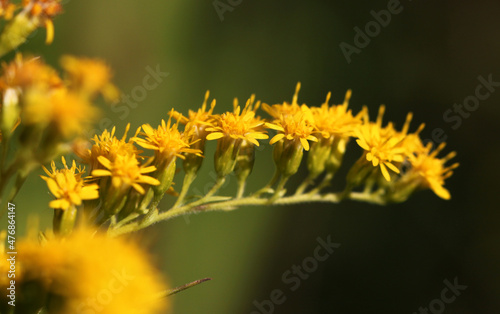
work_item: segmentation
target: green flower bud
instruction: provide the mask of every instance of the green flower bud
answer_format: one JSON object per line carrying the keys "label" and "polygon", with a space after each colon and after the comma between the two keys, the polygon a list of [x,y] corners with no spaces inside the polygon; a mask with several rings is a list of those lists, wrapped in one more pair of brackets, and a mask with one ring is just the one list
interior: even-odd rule
{"label": "green flower bud", "polygon": [[290,140],[282,139],[276,143],[275,148],[273,154],[274,160],[279,171],[284,177],[288,177],[294,174],[298,171],[303,155],[303,147],[299,140]]}
{"label": "green flower bud", "polygon": [[40,23],[38,18],[29,18],[25,12],[17,14],[5,27],[0,37],[0,56],[3,56],[25,42],[30,34],[37,29]]}
{"label": "green flower bud", "polygon": [[161,164],[156,166],[157,168],[153,176],[160,181],[160,184],[156,186],[152,186],[155,196],[159,196],[164,194],[170,187],[172,183],[175,174],[176,168],[176,157],[168,159],[164,159]]}
{"label": "green flower bud", "polygon": [[312,143],[308,156],[307,163],[310,178],[314,179],[318,176],[325,171],[326,165],[331,153],[332,149],[332,143],[331,138],[321,138],[319,142]]}
{"label": "green flower bud", "polygon": [[234,171],[237,177],[239,182],[244,182],[252,171],[254,165],[255,157],[255,145],[245,140],[244,139],[240,146],[240,150],[238,154]]}
{"label": "green flower bud", "polygon": [[242,141],[241,139],[234,139],[230,137],[221,137],[217,142],[217,147],[214,160],[215,170],[218,176],[222,178],[226,176],[231,173],[234,169],[236,164],[236,160],[238,156]]}

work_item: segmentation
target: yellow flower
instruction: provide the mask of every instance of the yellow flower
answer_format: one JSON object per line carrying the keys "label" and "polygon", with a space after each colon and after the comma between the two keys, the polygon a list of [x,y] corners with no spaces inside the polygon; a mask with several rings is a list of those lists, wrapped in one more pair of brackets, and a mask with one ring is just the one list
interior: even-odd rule
{"label": "yellow flower", "polygon": [[372,163],[374,167],[379,166],[383,176],[387,181],[391,180],[390,175],[387,169],[388,168],[396,173],[400,173],[399,169],[394,164],[394,162],[401,162],[405,159],[407,150],[404,145],[404,139],[407,135],[402,133],[398,134],[394,129],[391,122],[386,127],[382,128],[382,120],[385,109],[382,105],[379,109],[379,113],[375,124],[368,121],[368,115],[365,116],[364,124],[355,130],[358,145],[365,150],[366,160]]}
{"label": "yellow flower", "polygon": [[88,102],[77,95],[63,88],[51,90],[31,89],[25,97],[25,107],[23,111],[23,122],[28,125],[37,124],[43,126],[53,125],[60,135],[66,138],[76,134],[82,133],[87,128],[97,115],[98,110]]}
{"label": "yellow flower", "polygon": [[34,58],[26,57],[23,58],[21,54],[17,53],[14,60],[9,63],[2,63],[2,75],[0,78],[0,89],[4,90],[11,88],[18,90],[19,88],[24,89],[31,87],[45,88],[62,87],[62,80],[54,69],[47,65],[38,57]]}
{"label": "yellow flower", "polygon": [[88,200],[97,199],[99,195],[98,190],[98,185],[94,184],[86,185],[82,176],[85,170],[85,168],[77,167],[74,160],[71,168],[66,164],[66,160],[62,156],[62,160],[64,167],[63,169],[57,169],[53,160],[51,164],[52,172],[50,172],[47,168],[43,167],[44,170],[48,176],[41,176],[42,179],[45,180],[51,193],[57,198],[49,203],[50,208],[66,210],[72,206],[77,206],[82,204],[82,200]]}
{"label": "yellow flower", "polygon": [[145,175],[144,174],[152,172],[156,170],[156,166],[151,166],[143,167],[134,155],[117,155],[114,161],[111,161],[103,156],[99,156],[98,161],[107,169],[94,169],[91,174],[94,177],[103,177],[110,176],[113,187],[118,190],[124,190],[131,186],[142,195],[145,191],[141,184],[158,185],[161,183],[156,179]]}
{"label": "yellow flower", "polygon": [[212,127],[205,129],[210,132],[205,139],[210,140],[217,140],[225,137],[237,140],[246,140],[259,147],[258,139],[267,139],[268,135],[262,129],[264,122],[257,117],[255,112],[259,106],[259,102],[254,108],[253,103],[255,98],[253,95],[247,102],[243,109],[239,106],[237,100],[233,104],[233,112],[227,112],[219,116],[214,117],[215,121]]}
{"label": "yellow flower", "polygon": [[328,103],[332,93],[328,93],[325,102],[319,107],[311,107],[311,111],[314,121],[314,125],[324,138],[328,138],[332,136],[337,137],[345,137],[354,135],[354,131],[362,122],[361,118],[364,114],[364,109],[355,116],[352,115],[352,111],[348,107],[349,100],[351,96],[351,90],[348,90],[345,96],[345,99],[342,105],[330,106]]}
{"label": "yellow flower", "polygon": [[0,17],[3,16],[5,20],[9,20],[11,19],[16,8],[16,5],[12,3],[11,4],[9,0],[1,0],[0,3]]}
{"label": "yellow flower", "polygon": [[142,127],[144,138],[135,137],[134,140],[138,145],[144,148],[154,150],[163,159],[169,159],[175,156],[184,159],[183,153],[189,153],[199,155],[201,155],[201,151],[197,149],[191,149],[186,135],[182,133],[178,130],[178,122],[174,124],[171,124],[171,117],[166,124],[163,119],[157,129],[153,129],[149,124],[144,124]]}
{"label": "yellow flower", "polygon": [[301,111],[292,114],[282,115],[280,119],[276,120],[272,123],[268,123],[264,124],[269,128],[279,131],[270,141],[271,145],[283,139],[290,141],[299,142],[306,151],[308,151],[310,146],[308,141],[312,141],[317,142],[318,140],[315,136],[311,135],[315,132],[315,128],[310,118],[310,111],[305,112]]}
{"label": "yellow flower", "polygon": [[[302,85],[299,81],[296,86],[295,92],[293,98],[292,103],[285,102],[282,104],[277,104],[270,106],[267,104],[263,103],[263,110],[265,111],[275,119],[280,119],[283,114],[283,116],[294,115],[300,112],[307,112],[308,116],[310,113],[309,108],[305,104],[299,105],[298,102],[298,94]],[[312,118],[310,115],[308,118]]]}
{"label": "yellow flower", "polygon": [[34,239],[24,239],[19,241],[18,248],[17,264],[20,268],[21,280],[17,286],[22,295],[24,287],[23,283],[30,283],[30,288],[33,284],[39,289],[28,299],[18,301],[34,303],[45,298],[47,294],[51,295],[51,302],[47,303],[49,313],[103,313],[113,314],[142,313],[146,314],[167,313],[169,309],[168,299],[160,296],[167,288],[158,271],[151,265],[150,258],[133,241],[117,238],[113,238],[89,229],[75,230],[68,238],[50,238],[42,245]]}
{"label": "yellow flower", "polygon": [[118,99],[119,95],[118,89],[110,82],[112,75],[111,70],[103,61],[86,58],[77,58],[73,56],[63,56],[61,59],[61,63],[68,75],[71,83],[71,87],[81,91],[90,96],[92,96],[99,91],[105,98],[110,101]]}
{"label": "yellow flower", "polygon": [[211,103],[210,108],[207,112],[207,101],[210,94],[207,90],[202,106],[197,111],[189,110],[188,113],[188,117],[183,116],[182,114],[174,110],[169,113],[169,115],[185,125],[189,124],[191,126],[201,130],[196,133],[201,133],[205,127],[210,125],[213,118],[212,114],[216,103],[215,98]]}
{"label": "yellow flower", "polygon": [[444,142],[433,151],[431,151],[432,143],[428,143],[424,152],[417,153],[408,157],[412,167],[409,176],[414,173],[418,175],[423,181],[421,187],[432,189],[436,195],[443,199],[448,200],[452,197],[449,192],[444,186],[444,180],[453,174],[453,169],[457,168],[459,164],[455,163],[445,168],[445,163],[456,156],[455,152],[450,153],[442,159],[436,158],[437,154],[446,146]]}
{"label": "yellow flower", "polygon": [[[116,127],[113,127],[110,133],[108,130],[104,130],[101,135],[94,135],[93,141],[94,143],[90,149],[85,149],[79,148],[74,151],[85,163],[90,165],[90,170],[101,168],[98,159],[100,155],[111,161],[114,161],[118,155],[132,155],[141,158],[139,155],[143,151],[138,150],[133,141],[133,137],[127,141],[126,138],[131,124],[127,124],[124,134],[120,140],[115,135]],[[135,137],[139,132],[140,128],[136,130]]]}

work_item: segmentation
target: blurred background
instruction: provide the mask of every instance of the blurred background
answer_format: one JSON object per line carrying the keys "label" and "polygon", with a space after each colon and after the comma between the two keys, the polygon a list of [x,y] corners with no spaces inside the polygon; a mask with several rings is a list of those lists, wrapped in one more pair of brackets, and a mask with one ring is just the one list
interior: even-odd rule
{"label": "blurred background", "polygon": [[[143,123],[158,124],[172,107],[182,112],[200,107],[206,89],[217,99],[217,113],[230,109],[234,96],[243,101],[253,93],[262,101],[272,104],[291,100],[297,81],[303,83],[298,102],[320,106],[329,90],[335,103],[341,102],[347,89],[354,90],[350,105],[356,113],[366,104],[374,117],[379,104],[387,104],[386,119],[401,127],[408,111],[414,112],[413,130],[422,122],[427,123],[421,137],[440,141],[446,136],[447,152],[455,149],[460,166],[446,184],[452,195],[452,201],[443,201],[430,191],[419,192],[405,203],[383,207],[348,201],[338,204],[312,204],[282,207],[242,208],[233,212],[200,214],[158,224],[143,235],[158,267],[167,275],[173,287],[208,276],[214,280],[173,296],[175,313],[419,313],[419,308],[433,308],[432,313],[498,313],[500,309],[499,292],[500,275],[498,191],[498,147],[500,83],[492,83],[487,97],[467,110],[453,112],[455,106],[474,96],[481,77],[500,82],[499,1],[476,1],[378,1],[266,1],[250,0],[188,1],[89,0],[66,1],[65,12],[55,20],[55,42],[50,46],[44,46],[44,30],[39,31],[21,50],[41,54],[50,64],[57,65],[62,54],[103,58],[114,70],[116,83],[124,94],[132,96],[130,103],[122,102],[112,108],[108,107],[99,129],[116,125],[120,135],[129,121],[135,129]],[[23,228],[29,213],[43,214],[42,226],[50,226],[51,212],[47,207],[50,196],[38,173],[32,175],[17,200],[19,229]],[[341,245],[296,285],[283,280],[282,276],[314,255],[318,237]],[[271,149],[267,147],[257,152],[257,161],[248,188],[253,191],[268,181],[275,168],[271,161]],[[212,157],[208,156],[194,190],[201,194],[211,182]],[[446,281],[464,286],[450,303],[439,302]],[[143,79],[153,69],[162,72],[157,87],[142,93]],[[362,152],[351,142],[341,177]],[[385,27],[374,21],[381,10],[392,11]],[[355,41],[356,27],[369,36]],[[303,173],[290,182],[290,187],[300,184]],[[222,192],[229,193],[235,191],[232,182]],[[272,296],[282,304],[269,306]],[[283,292],[279,298],[272,293],[277,289]],[[182,177],[180,173],[176,181],[179,188]],[[208,155],[215,149],[211,144]]]}

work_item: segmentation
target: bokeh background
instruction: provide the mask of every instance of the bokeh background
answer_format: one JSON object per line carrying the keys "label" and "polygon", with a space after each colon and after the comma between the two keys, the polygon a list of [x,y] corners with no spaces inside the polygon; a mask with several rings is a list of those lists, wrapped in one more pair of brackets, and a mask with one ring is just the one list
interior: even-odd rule
{"label": "bokeh background", "polygon": [[[423,121],[427,125],[421,136],[431,138],[432,129],[441,128],[447,137],[447,151],[456,150],[461,165],[446,184],[453,196],[452,201],[443,201],[429,191],[418,193],[405,203],[383,207],[348,201],[340,204],[313,204],[283,207],[242,208],[234,212],[201,214],[158,224],[142,235],[159,268],[167,274],[173,287],[203,277],[213,277],[212,281],[173,296],[175,313],[264,313],[255,305],[270,298],[271,290],[281,289],[287,300],[267,313],[415,313],[441,297],[445,279],[468,287],[451,303],[446,305],[444,313],[496,313],[500,312],[499,265],[498,158],[500,151],[498,144],[500,89],[493,91],[456,129],[442,117],[445,112],[474,94],[480,76],[500,81],[499,1],[446,1],[401,0],[401,13],[392,15],[390,23],[348,62],[339,46],[343,42],[354,45],[355,27],[361,28],[374,19],[370,12],[383,10],[396,1],[298,1],[219,0],[221,4],[234,5],[220,17],[212,1],[187,1],[89,0],[84,1],[65,1],[65,13],[55,20],[55,42],[50,46],[44,46],[44,30],[40,31],[21,49],[43,55],[49,63],[56,65],[62,53],[98,57],[107,61],[115,71],[115,83],[129,96],[136,86],[140,86],[149,66],[170,74],[130,110],[105,108],[106,123],[117,125],[119,135],[129,121],[134,129],[143,123],[157,124],[172,107],[182,112],[199,107],[207,88],[217,100],[217,112],[230,109],[233,97],[244,100],[254,92],[259,99],[271,104],[291,99],[296,82],[303,82],[299,100],[311,105],[321,105],[327,92],[332,90],[335,103],[341,102],[347,89],[354,90],[350,105],[356,113],[365,104],[374,116],[380,104],[387,104],[386,118],[401,126],[408,111],[414,112],[413,128]],[[34,173],[17,199],[18,225],[21,230],[30,212],[43,215],[42,226],[50,226],[49,195],[41,179]],[[318,236],[342,244],[294,292],[282,279],[282,274],[313,254]],[[254,190],[268,181],[273,169],[270,147],[258,152],[256,168],[250,178],[249,189]],[[202,192],[213,179],[210,174],[212,158],[208,155],[195,189]],[[359,156],[360,150],[351,144],[344,163],[351,164]],[[223,192],[230,193],[235,189],[229,184]],[[299,184],[301,174],[290,185]]]}

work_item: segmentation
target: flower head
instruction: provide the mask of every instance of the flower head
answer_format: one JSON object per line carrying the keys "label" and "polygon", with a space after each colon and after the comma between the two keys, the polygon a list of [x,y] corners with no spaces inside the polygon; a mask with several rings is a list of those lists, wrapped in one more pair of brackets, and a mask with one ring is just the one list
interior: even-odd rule
{"label": "flower head", "polygon": [[12,17],[16,8],[16,5],[12,3],[8,0],[0,0],[0,17],[4,17],[6,21],[7,20],[10,20]]}
{"label": "flower head", "polygon": [[372,163],[374,167],[379,166],[383,176],[388,181],[390,181],[390,175],[387,169],[388,168],[396,173],[400,173],[399,169],[394,164],[394,162],[403,162],[406,156],[406,149],[404,145],[404,140],[406,134],[396,132],[391,122],[386,127],[382,127],[382,120],[385,109],[385,107],[381,105],[377,119],[375,123],[368,121],[368,114],[364,118],[364,124],[357,128],[356,131],[357,142],[359,146],[365,150],[366,160]]}
{"label": "flower head", "polygon": [[[158,296],[167,289],[158,271],[152,265],[148,256],[133,242],[118,238],[113,238],[89,229],[77,229],[67,238],[56,238],[50,237],[42,246],[37,240],[28,238],[19,241],[18,248],[19,253],[16,259],[19,267],[20,283],[35,283],[42,291],[44,295],[48,294],[52,295],[52,301],[48,305],[50,313],[77,313],[81,312],[118,313],[165,313],[168,307],[167,299]],[[101,296],[105,302],[96,302],[91,300],[100,300]],[[20,284],[19,289],[28,286]]]}
{"label": "flower head", "polygon": [[290,141],[300,142],[303,148],[308,151],[310,146],[308,141],[317,141],[316,137],[312,135],[315,131],[315,128],[309,116],[309,112],[304,112],[300,111],[293,114],[282,115],[280,119],[272,122],[274,123],[265,123],[266,127],[279,131],[270,141],[271,145],[283,139]]}
{"label": "flower head", "polygon": [[36,89],[29,91],[25,98],[25,106],[22,119],[27,124],[38,124],[44,126],[48,126],[52,125],[63,137],[68,138],[73,135],[82,133],[90,124],[97,115],[98,110],[94,107],[86,100],[71,92],[63,88],[58,88],[53,90],[42,90]]}
{"label": "flower head", "polygon": [[98,92],[99,92],[108,100],[115,100],[119,97],[119,93],[116,87],[110,82],[112,75],[111,70],[103,61],[87,58],[77,58],[73,56],[63,56],[61,59],[61,63],[68,75],[71,83],[70,87],[83,92],[91,96]]}
{"label": "flower head", "polygon": [[446,162],[455,157],[457,153],[453,152],[440,159],[435,156],[445,147],[444,142],[434,150],[432,152],[432,143],[430,143],[425,147],[425,151],[410,155],[409,158],[412,168],[410,172],[419,176],[422,180],[421,187],[433,189],[434,193],[443,199],[447,200],[451,198],[449,191],[444,186],[444,180],[453,174],[453,169],[457,168],[459,164],[455,163],[450,166],[445,167]]}
{"label": "flower head", "polygon": [[302,85],[299,81],[296,86],[295,92],[291,103],[285,102],[281,104],[277,104],[270,106],[264,103],[263,106],[263,110],[265,111],[275,119],[280,119],[283,114],[283,116],[294,115],[300,112],[306,112],[310,114],[309,108],[305,104],[299,105],[298,102],[298,94]]}
{"label": "flower head", "polygon": [[219,116],[214,117],[215,121],[212,127],[205,129],[210,132],[205,139],[210,140],[216,140],[224,137],[234,139],[246,140],[254,145],[259,146],[258,139],[267,139],[268,135],[262,129],[264,122],[259,119],[256,115],[256,111],[259,106],[258,102],[254,107],[253,105],[255,97],[252,95],[242,110],[237,101],[234,102],[233,107],[233,112],[227,112]]}
{"label": "flower head", "polygon": [[40,88],[53,88],[62,86],[62,81],[61,79],[55,70],[46,64],[39,58],[30,58],[24,57],[19,53],[17,53],[14,60],[8,63],[2,63],[2,75],[0,78],[0,90],[6,90],[10,88],[18,90],[19,88],[23,89],[27,89],[35,87]]}
{"label": "flower head", "polygon": [[328,104],[332,93],[328,93],[325,102],[319,107],[311,107],[311,112],[314,120],[314,124],[317,130],[324,138],[328,138],[332,136],[337,137],[342,137],[353,136],[357,127],[363,123],[361,118],[364,114],[364,110],[359,112],[356,116],[352,116],[352,111],[348,108],[349,100],[351,96],[351,90],[348,90],[345,96],[345,99],[342,105],[337,105],[331,106]]}
{"label": "flower head", "polygon": [[135,155],[117,155],[115,159],[112,161],[103,156],[98,156],[98,161],[103,165],[105,169],[94,169],[91,174],[94,177],[111,177],[112,186],[118,190],[127,189],[128,187],[132,187],[141,194],[145,194],[145,190],[140,184],[157,185],[161,184],[158,180],[152,177],[144,175],[144,174],[152,172],[156,170],[156,166],[146,166],[140,165]]}
{"label": "flower head", "polygon": [[[100,164],[98,160],[98,156],[102,156],[111,161],[114,161],[118,155],[131,155],[140,158],[141,151],[137,149],[133,142],[133,138],[126,140],[127,135],[130,128],[130,124],[127,124],[124,134],[120,140],[115,135],[116,127],[113,127],[110,133],[108,130],[104,130],[101,135],[94,135],[93,141],[94,143],[90,149],[79,149],[75,151],[77,154],[85,163],[90,165],[92,170],[99,168]],[[139,133],[139,129],[137,129],[135,136]]]}
{"label": "flower head", "polygon": [[213,120],[213,116],[212,116],[216,101],[215,99],[211,101],[210,109],[207,110],[207,103],[210,93],[208,90],[205,94],[204,100],[201,107],[197,111],[189,110],[187,118],[177,111],[173,110],[168,114],[177,120],[181,123],[187,125],[185,124],[190,124],[191,126],[195,126],[200,128],[211,125],[211,121]]}
{"label": "flower head", "polygon": [[154,150],[159,155],[166,159],[174,157],[184,158],[183,154],[187,153],[201,155],[201,151],[197,149],[191,149],[189,141],[188,142],[189,135],[179,131],[178,126],[179,122],[172,124],[170,118],[167,123],[163,120],[156,130],[148,124],[144,124],[142,127],[143,133],[139,133],[146,137],[144,138],[135,137],[134,140],[138,145],[144,148]]}
{"label": "flower head", "polygon": [[48,176],[41,176],[41,178],[45,180],[51,192],[56,198],[56,200],[50,201],[49,206],[55,209],[57,208],[65,210],[72,206],[77,206],[82,204],[82,200],[86,200],[97,199],[99,195],[97,184],[86,184],[82,176],[85,170],[85,168],[77,167],[74,160],[70,169],[66,163],[66,160],[62,156],[62,160],[64,167],[63,169],[57,169],[54,162],[51,163],[52,172],[43,166],[44,170]]}

